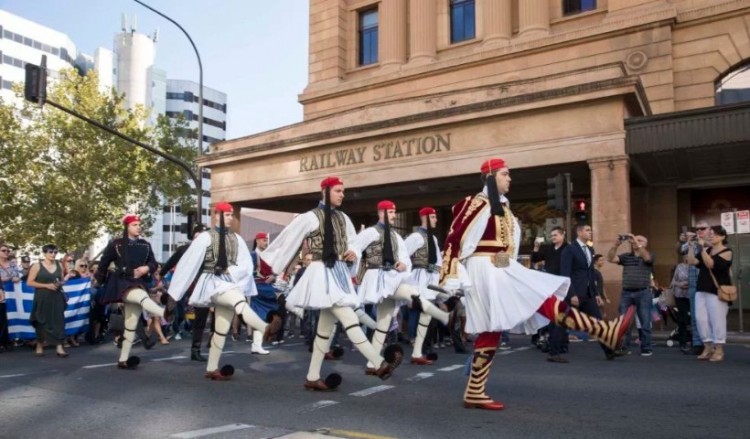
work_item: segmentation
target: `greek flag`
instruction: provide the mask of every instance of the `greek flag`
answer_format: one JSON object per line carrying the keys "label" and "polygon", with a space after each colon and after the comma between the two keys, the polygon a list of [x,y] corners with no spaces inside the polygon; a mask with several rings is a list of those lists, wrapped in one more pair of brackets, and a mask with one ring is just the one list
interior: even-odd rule
{"label": "greek flag", "polygon": [[[2,284],[6,295],[6,308],[9,330],[9,338],[14,339],[36,339],[36,334],[30,323],[30,317],[34,294],[34,289],[28,286],[25,282],[15,283],[9,281]],[[68,297],[67,307],[64,314],[65,318],[65,331],[68,336],[80,334],[88,331],[91,296],[91,280],[86,278],[68,280],[62,288]]]}

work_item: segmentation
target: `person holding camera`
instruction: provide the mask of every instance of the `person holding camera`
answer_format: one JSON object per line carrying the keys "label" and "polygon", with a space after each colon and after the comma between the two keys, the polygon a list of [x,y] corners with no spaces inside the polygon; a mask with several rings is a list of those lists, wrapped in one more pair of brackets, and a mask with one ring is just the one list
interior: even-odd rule
{"label": "person holding camera", "polygon": [[56,246],[48,244],[42,248],[43,259],[31,266],[26,284],[35,289],[30,319],[30,323],[36,330],[35,356],[43,356],[44,343],[56,345],[56,356],[64,358],[69,355],[64,349],[63,345],[65,341],[65,321],[64,314],[66,307],[66,302],[62,288],[63,283],[68,279],[60,262],[56,260],[58,251]]}
{"label": "person holding camera", "polygon": [[[654,257],[647,249],[647,237],[640,235],[636,236],[630,233],[619,235],[613,246],[608,252],[607,261],[623,266],[623,288],[619,308],[621,314],[625,312],[631,305],[635,305],[637,309],[637,315],[641,325],[639,332],[641,356],[651,356],[653,352],[651,340],[651,323],[652,295],[650,286],[653,267]],[[630,245],[630,251],[617,255],[617,249],[626,242]],[[630,334],[628,333],[625,344],[625,349],[630,347]]]}
{"label": "person holding camera", "polygon": [[[689,244],[691,248],[687,253],[688,263],[698,267],[697,289],[695,299],[696,322],[704,347],[703,352],[698,356],[698,360],[708,360],[712,362],[723,361],[724,357],[723,347],[726,342],[726,319],[730,303],[720,300],[718,294],[718,285],[732,285],[730,270],[734,253],[727,246],[727,231],[721,226],[713,226],[709,235],[709,243],[710,247],[706,247],[706,242],[700,237],[696,240],[690,239]],[[699,256],[695,257],[695,248],[699,249]]]}
{"label": "person holding camera", "polygon": [[[700,335],[695,317],[696,313],[695,307],[698,275],[698,269],[695,265],[690,265],[688,275],[688,291],[690,302],[690,319],[692,338],[691,349],[683,351],[686,354],[699,355],[703,352],[703,343]],[[681,255],[686,255],[691,248],[696,258],[700,256],[701,249],[697,246],[690,246],[690,240],[703,239],[705,247],[707,244],[711,231],[710,227],[706,221],[702,220],[696,223],[695,228],[695,233],[688,232],[685,227],[679,238],[679,243],[678,250]]]}

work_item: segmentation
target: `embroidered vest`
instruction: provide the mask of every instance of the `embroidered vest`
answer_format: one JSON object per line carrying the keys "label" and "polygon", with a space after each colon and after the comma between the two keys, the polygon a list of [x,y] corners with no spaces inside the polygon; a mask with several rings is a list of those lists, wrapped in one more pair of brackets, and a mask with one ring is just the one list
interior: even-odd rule
{"label": "embroidered vest", "polygon": [[413,268],[428,268],[429,263],[428,254],[428,236],[426,231],[420,228],[417,233],[421,235],[423,239],[423,245],[414,252],[411,256],[412,264]]}
{"label": "embroidered vest", "polygon": [[[324,223],[325,213],[323,208],[318,207],[312,211],[317,217],[319,224],[318,229],[310,233],[306,238],[308,247],[313,256],[313,260],[322,260],[324,233]],[[348,250],[348,242],[346,230],[346,222],[344,213],[337,210],[332,210],[332,219],[334,235],[334,247],[337,255],[340,257]]]}
{"label": "embroidered vest", "polygon": [[[202,272],[206,273],[215,273],[215,268],[218,257],[219,249],[219,232],[213,227],[209,232],[211,236],[211,244],[207,247],[204,259]],[[225,238],[226,242],[227,262],[229,266],[237,265],[238,245],[238,239],[236,234],[228,231]]]}
{"label": "embroidered vest", "polygon": [[[491,215],[487,222],[484,232],[473,255],[481,256],[482,255],[491,256],[501,251],[514,254],[516,244],[514,241],[514,220],[513,215],[509,207],[506,204],[504,207],[505,215],[501,217],[495,215]],[[476,197],[486,197],[483,192]]]}
{"label": "embroidered vest", "polygon": [[[379,268],[383,267],[383,258],[384,232],[384,228],[380,226],[374,226],[379,235],[379,239],[366,247],[365,252],[365,259],[367,268]],[[395,232],[391,229],[391,240],[392,244],[394,261],[398,263],[398,245],[397,236]]]}

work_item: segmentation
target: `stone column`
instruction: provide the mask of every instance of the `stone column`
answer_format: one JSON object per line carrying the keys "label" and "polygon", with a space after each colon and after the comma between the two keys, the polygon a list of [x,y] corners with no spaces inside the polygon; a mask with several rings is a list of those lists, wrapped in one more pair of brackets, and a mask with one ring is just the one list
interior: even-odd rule
{"label": "stone column", "polygon": [[424,63],[434,60],[436,54],[437,36],[437,6],[435,0],[409,0],[409,29],[410,41],[409,62],[420,63]]}
{"label": "stone column", "polygon": [[[617,234],[629,232],[631,227],[630,201],[629,162],[627,155],[600,159],[593,159],[588,161],[591,180],[591,195],[593,239],[596,252],[602,254],[606,257],[607,253],[616,241]],[[617,315],[617,307],[621,296],[622,274],[622,268],[618,265],[607,263],[602,270],[606,292],[612,303],[606,307],[607,314],[610,318]]]}
{"label": "stone column", "polygon": [[549,0],[524,0],[519,2],[519,35],[524,36],[544,35],[548,33],[550,28],[549,5]]}
{"label": "stone column", "polygon": [[507,44],[512,36],[512,0],[490,0],[483,3],[484,40],[483,44],[487,45],[492,44]]}
{"label": "stone column", "polygon": [[407,2],[404,0],[382,0],[379,10],[379,28],[380,50],[379,57],[381,66],[385,66],[403,64],[406,60],[406,19],[407,15],[406,8]]}

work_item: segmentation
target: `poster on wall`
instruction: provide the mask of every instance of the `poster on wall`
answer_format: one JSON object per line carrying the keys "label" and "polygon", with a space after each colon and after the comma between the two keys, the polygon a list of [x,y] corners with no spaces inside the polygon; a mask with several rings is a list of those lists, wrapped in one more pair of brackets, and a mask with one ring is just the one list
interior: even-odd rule
{"label": "poster on wall", "polygon": [[734,219],[735,213],[733,212],[722,212],[721,215],[721,225],[726,231],[730,235],[735,234],[735,223]]}
{"label": "poster on wall", "polygon": [[736,212],[737,227],[735,231],[739,234],[750,233],[750,210],[744,210]]}

